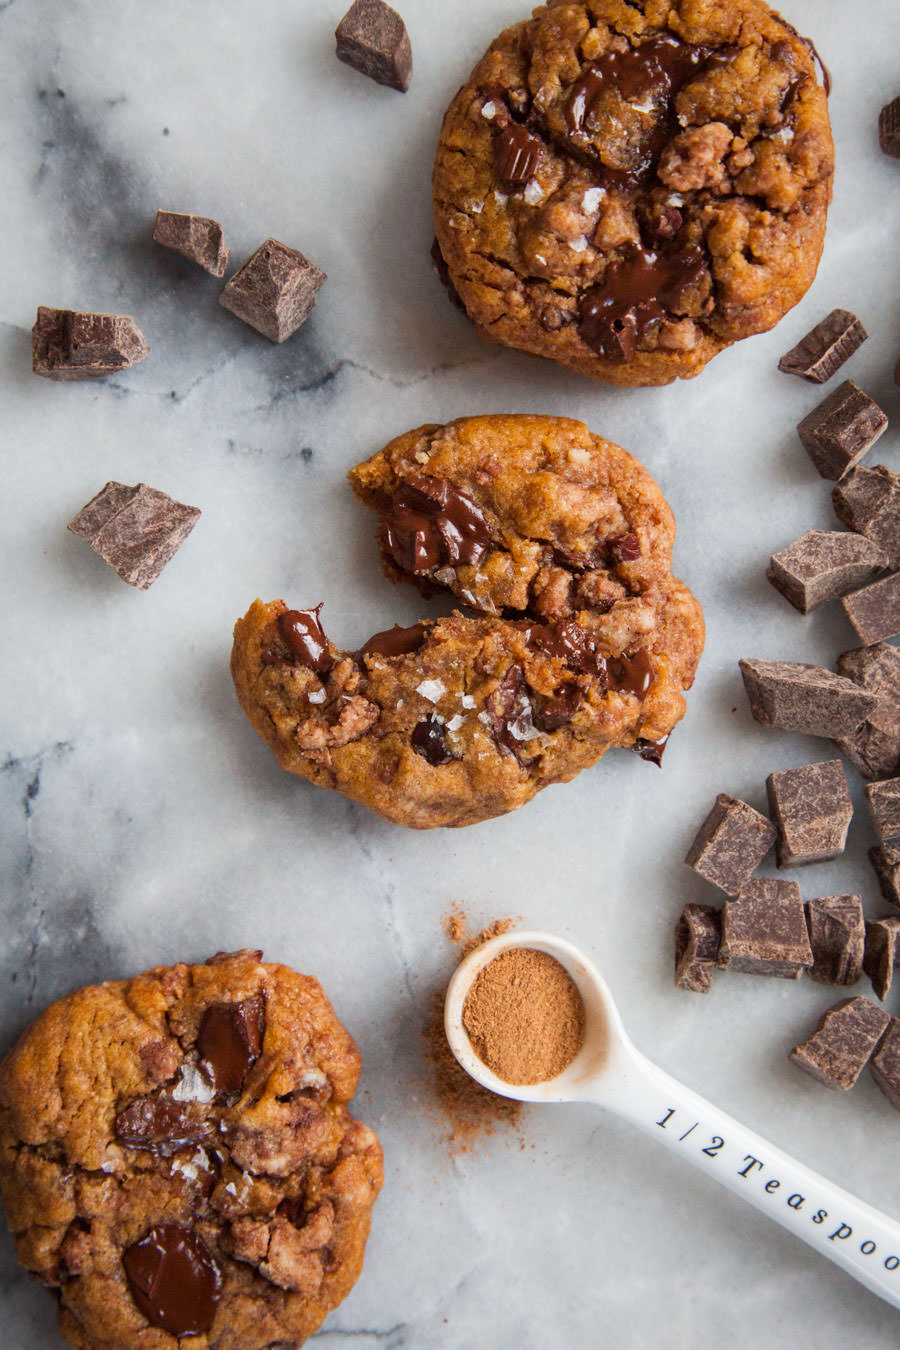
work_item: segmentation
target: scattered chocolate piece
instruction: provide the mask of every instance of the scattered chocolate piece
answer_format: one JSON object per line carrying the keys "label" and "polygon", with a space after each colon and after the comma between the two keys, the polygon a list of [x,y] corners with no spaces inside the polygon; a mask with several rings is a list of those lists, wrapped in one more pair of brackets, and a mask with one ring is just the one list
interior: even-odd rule
{"label": "scattered chocolate piece", "polygon": [[870,1061],[870,1069],[875,1080],[894,1108],[900,1110],[900,1021],[891,1017],[889,1026]]}
{"label": "scattered chocolate piece", "polygon": [[361,655],[379,655],[389,658],[412,653],[420,649],[425,642],[428,630],[425,624],[417,623],[409,627],[405,627],[395,624],[392,629],[380,631],[367,640],[360,650]]}
{"label": "scattered chocolate piece", "polygon": [[772,555],[767,573],[768,580],[803,614],[830,600],[844,595],[868,581],[888,564],[886,556],[876,544],[859,534],[847,532],[811,530],[786,548]]}
{"label": "scattered chocolate piece", "polygon": [[893,973],[897,960],[897,945],[900,938],[900,918],[892,917],[885,917],[872,921],[867,920],[865,924],[865,949],[862,969],[872,982],[877,997],[883,1002],[891,986]]}
{"label": "scattered chocolate piece", "polygon": [[414,751],[426,760],[432,767],[438,767],[448,763],[456,758],[446,740],[445,724],[434,712],[417,723],[411,735],[411,743]]}
{"label": "scattered chocolate piece", "polygon": [[868,647],[856,648],[842,654],[837,661],[838,672],[876,695],[878,702],[865,721],[848,737],[835,742],[842,752],[867,779],[879,779],[893,776],[900,771],[900,650],[890,644],[878,643]]}
{"label": "scattered chocolate piece", "polygon": [[404,92],[409,88],[412,72],[412,57],[410,40],[403,19],[383,0],[355,0],[335,30],[337,58],[382,85]]}
{"label": "scattered chocolate piece", "polygon": [[868,855],[879,881],[882,896],[891,903],[900,907],[900,843],[892,843],[874,847],[869,850]]}
{"label": "scattered chocolate piece", "polygon": [[823,1015],[815,1032],[804,1042],[793,1049],[790,1055],[791,1062],[828,1087],[846,1091],[854,1086],[862,1069],[870,1058],[891,1018],[872,1001],[863,997],[855,997],[836,1004]]}
{"label": "scattered chocolate piece", "polygon": [[856,466],[833,488],[832,497],[836,515],[851,529],[867,537],[886,554],[890,569],[900,568],[900,478],[883,465],[870,467]]}
{"label": "scattered chocolate piece", "polygon": [[130,1147],[164,1155],[178,1148],[205,1143],[213,1136],[213,1126],[200,1102],[176,1102],[170,1096],[145,1096],[132,1102],[116,1116],[114,1130],[116,1139]]}
{"label": "scattered chocolate piece", "polygon": [[150,1324],[179,1337],[198,1335],[210,1330],[222,1289],[222,1276],[211,1254],[201,1239],[193,1230],[174,1224],[164,1224],[153,1228],[138,1241],[125,1249],[122,1260],[132,1296],[137,1307]]}
{"label": "scattered chocolate piece", "polygon": [[503,187],[509,192],[525,184],[531,179],[539,165],[543,144],[540,138],[518,123],[511,122],[504,126],[497,128],[493,140],[493,158],[495,171]]}
{"label": "scattered chocolate piece", "polygon": [[894,778],[867,785],[865,795],[872,813],[877,834],[882,844],[900,839],[900,778]]}
{"label": "scattered chocolate piece", "polygon": [[403,483],[393,494],[382,515],[385,545],[393,561],[400,570],[411,575],[442,565],[477,565],[488,551],[492,540],[491,529],[479,505],[470,497],[456,489],[445,479],[417,476]]}
{"label": "scattered chocolate piece", "polygon": [[225,244],[221,224],[213,219],[191,214],[185,214],[158,210],[152,237],[155,242],[174,251],[216,277],[223,277],[227,267],[229,252]]}
{"label": "scattered chocolate piece", "polygon": [[334,664],[328,640],[321,625],[320,614],[322,602],[308,611],[286,610],[279,614],[277,622],[280,635],[290,652],[291,658],[320,675],[327,673]]}
{"label": "scattered chocolate piece", "polygon": [[650,762],[661,768],[664,753],[669,741],[670,732],[656,741],[638,737],[630,749],[646,762]]}
{"label": "scattered chocolate piece", "polygon": [[39,306],[32,332],[33,373],[60,381],[69,381],[98,378],[124,370],[142,360],[149,354],[150,348],[131,316],[91,313]]}
{"label": "scattered chocolate piece", "polygon": [[758,878],[747,882],[735,900],[725,902],[722,908],[722,936],[717,963],[724,968],[746,973],[790,979],[798,979],[803,970],[812,966],[813,961],[799,885],[793,882]]}
{"label": "scattered chocolate piece", "polygon": [[763,726],[801,732],[833,739],[848,736],[859,727],[875,708],[878,698],[851,681],[815,665],[743,658],[739,663],[753,717]]}
{"label": "scattered chocolate piece", "polygon": [[526,743],[541,735],[534,723],[534,709],[522,668],[512,664],[486,701],[486,707],[493,736],[501,752],[511,753],[521,765],[528,758],[524,748]]}
{"label": "scattered chocolate piece", "polygon": [[844,769],[839,759],[801,766],[769,775],[767,785],[770,807],[778,832],[776,854],[779,867],[798,866],[833,859],[843,852],[853,809]]}
{"label": "scattered chocolate piece", "polygon": [[879,117],[879,140],[881,148],[884,153],[893,157],[900,157],[900,94],[881,109]]}
{"label": "scattered chocolate piece", "polygon": [[264,1033],[265,1003],[261,994],[239,1002],[214,1004],[207,1008],[201,1021],[197,1044],[201,1057],[200,1068],[217,1093],[231,1093],[240,1091],[248,1072],[261,1053]]}
{"label": "scattered chocolate piece", "polygon": [[779,360],[778,369],[785,373],[793,374],[819,384],[827,382],[868,337],[863,324],[852,312],[837,308],[818,324],[793,348]]}
{"label": "scattered chocolate piece", "polygon": [[729,895],[736,896],[775,842],[777,832],[769,819],[742,801],[720,793],[693,842],[685,859],[687,865]]}
{"label": "scattered chocolate piece", "polygon": [[155,581],[190,533],[201,513],[199,509],[184,504],[144,484],[129,486],[111,480],[68,524],[66,528],[88,540],[91,547],[130,585],[146,590]]}
{"label": "scattered chocolate piece", "polygon": [[850,621],[863,643],[869,645],[900,634],[900,572],[896,572],[883,579],[873,583],[844,597],[841,602]]}
{"label": "scattered chocolate piece", "polygon": [[219,303],[274,342],[281,343],[294,333],[308,318],[314,307],[319,290],[327,278],[325,273],[298,251],[269,237],[243,264],[227,283],[219,298]]}
{"label": "scattered chocolate piece", "polygon": [[798,434],[820,475],[826,479],[839,480],[870,449],[887,427],[888,419],[880,407],[850,380],[843,383],[797,425]]}
{"label": "scattered chocolate piece", "polygon": [[675,928],[675,986],[693,992],[708,993],[719,950],[721,934],[721,918],[719,910],[711,906],[689,903],[684,908]]}
{"label": "scattered chocolate piece", "polygon": [[835,986],[850,986],[856,983],[862,975],[865,944],[865,928],[861,897],[853,894],[843,894],[813,899],[806,904],[807,923],[814,960],[807,973],[815,982]]}

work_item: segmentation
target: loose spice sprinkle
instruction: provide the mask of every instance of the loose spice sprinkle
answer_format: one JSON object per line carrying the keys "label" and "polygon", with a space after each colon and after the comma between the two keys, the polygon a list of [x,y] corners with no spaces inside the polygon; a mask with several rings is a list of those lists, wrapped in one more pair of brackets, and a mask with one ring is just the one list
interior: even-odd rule
{"label": "loose spice sprinkle", "polygon": [[582,999],[569,974],[555,958],[544,952],[522,947],[503,952],[478,973],[464,1003],[462,1018],[464,1027],[479,1058],[502,1080],[512,1085],[530,1085],[555,1078],[570,1065],[583,1045],[585,1016]]}

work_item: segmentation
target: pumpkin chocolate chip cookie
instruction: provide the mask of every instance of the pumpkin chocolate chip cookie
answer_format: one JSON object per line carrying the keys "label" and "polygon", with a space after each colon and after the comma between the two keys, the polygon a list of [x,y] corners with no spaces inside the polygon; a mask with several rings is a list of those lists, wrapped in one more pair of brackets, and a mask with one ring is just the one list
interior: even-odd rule
{"label": "pumpkin chocolate chip cookie", "polygon": [[0,1066],[0,1182],[6,1214],[22,1264],[58,1296],[60,1331],[78,1350],[167,1350],[196,1343],[212,1350],[263,1350],[300,1345],[347,1294],[361,1271],[371,1209],[383,1180],[381,1149],[373,1133],[346,1109],[359,1076],[360,1058],[316,980],[279,965],[262,964],[259,951],[218,955],[204,965],[157,968],[131,979],[84,988],[52,1005],[32,1024]]}
{"label": "pumpkin chocolate chip cookie", "polygon": [[468,418],[403,434],[350,475],[356,493],[378,512],[385,570],[393,580],[410,580],[428,594],[448,589],[473,610],[374,635],[356,652],[338,650],[325,635],[317,610],[289,609],[285,601],[256,602],[236,625],[231,670],[241,705],[283,768],[363,803],[390,821],[416,828],[467,825],[517,808],[550,783],[568,781],[614,746],[632,747],[658,762],[665,740],[685,711],[683,691],[690,687],[703,645],[702,613],[694,597],[670,572],[675,521],[655,482],[629,454],[570,419],[520,416]]}
{"label": "pumpkin chocolate chip cookie", "polygon": [[814,48],[761,0],[552,0],[498,37],[452,102],[445,116],[434,167],[435,258],[448,285],[484,338],[552,359],[595,379],[618,385],[656,385],[696,375],[713,355],[737,340],[771,328],[803,296],[814,278],[822,248],[833,173],[833,152],[825,90],[818,81]]}

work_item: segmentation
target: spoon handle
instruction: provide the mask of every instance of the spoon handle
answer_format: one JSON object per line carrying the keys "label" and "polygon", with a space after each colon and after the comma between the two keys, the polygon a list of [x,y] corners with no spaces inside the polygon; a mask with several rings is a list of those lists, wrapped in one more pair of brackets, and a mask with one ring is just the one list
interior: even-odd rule
{"label": "spoon handle", "polygon": [[900,1307],[900,1224],[793,1158],[661,1070],[628,1044],[613,1091],[598,1093],[597,1100],[666,1145],[808,1243],[894,1307]]}

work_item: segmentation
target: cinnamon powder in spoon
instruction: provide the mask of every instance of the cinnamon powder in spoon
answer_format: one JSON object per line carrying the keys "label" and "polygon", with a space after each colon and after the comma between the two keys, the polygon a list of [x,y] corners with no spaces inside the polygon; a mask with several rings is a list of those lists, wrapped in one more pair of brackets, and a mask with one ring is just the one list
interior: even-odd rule
{"label": "cinnamon powder in spoon", "polygon": [[530,1085],[555,1078],[571,1063],[583,1045],[585,1017],[583,1001],[568,972],[553,956],[535,949],[520,947],[506,950],[483,968],[475,978],[463,1006],[462,1021],[475,1052],[493,1073],[511,1085]]}

